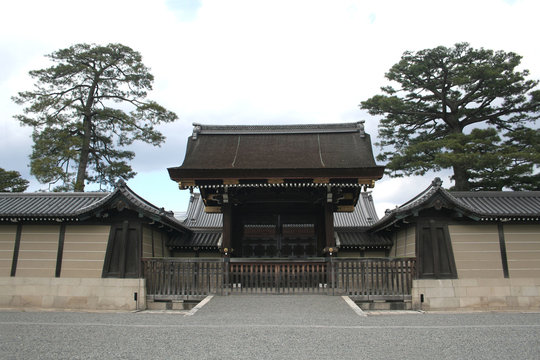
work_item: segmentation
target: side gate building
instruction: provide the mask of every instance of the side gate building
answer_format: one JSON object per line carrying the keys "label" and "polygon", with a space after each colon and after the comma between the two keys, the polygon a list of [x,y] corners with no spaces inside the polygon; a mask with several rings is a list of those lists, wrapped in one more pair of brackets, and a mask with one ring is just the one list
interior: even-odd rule
{"label": "side gate building", "polygon": [[21,307],[103,309],[143,309],[148,306],[170,308],[187,301],[197,301],[209,294],[295,294],[348,295],[366,309],[384,305],[390,308],[443,309],[540,309],[540,192],[452,192],[445,190],[437,177],[426,190],[378,219],[370,190],[383,175],[384,167],[375,163],[369,134],[365,133],[362,122],[343,124],[230,126],[194,125],[182,166],[168,168],[170,177],[184,189],[192,192],[186,218],[181,221],[165,210],[147,202],[121,181],[110,193],[0,193],[0,307]]}

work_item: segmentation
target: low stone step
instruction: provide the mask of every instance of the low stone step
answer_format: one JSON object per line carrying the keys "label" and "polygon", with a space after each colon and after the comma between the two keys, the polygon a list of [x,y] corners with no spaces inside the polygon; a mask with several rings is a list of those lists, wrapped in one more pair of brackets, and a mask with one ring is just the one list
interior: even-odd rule
{"label": "low stone step", "polygon": [[408,301],[381,301],[359,302],[358,301],[354,303],[356,303],[361,309],[366,311],[375,310],[412,310],[412,302]]}
{"label": "low stone step", "polygon": [[197,305],[201,301],[171,300],[155,300],[151,298],[147,298],[147,310],[190,310]]}

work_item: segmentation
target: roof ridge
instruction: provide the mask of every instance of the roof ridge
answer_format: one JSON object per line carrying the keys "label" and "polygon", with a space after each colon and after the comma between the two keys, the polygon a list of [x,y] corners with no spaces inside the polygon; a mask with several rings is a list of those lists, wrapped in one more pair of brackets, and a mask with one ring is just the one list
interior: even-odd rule
{"label": "roof ridge", "polygon": [[139,202],[142,205],[146,206],[151,209],[158,212],[163,215],[174,218],[174,215],[172,211],[167,211],[162,207],[160,208],[143,198],[132,190],[124,181],[119,181],[115,187],[115,191],[110,193],[95,203],[89,205],[80,209],[79,210],[79,214],[82,214],[93,209],[98,207],[107,202],[111,198],[118,193],[122,194],[128,199]]}
{"label": "roof ridge", "polygon": [[533,197],[540,196],[540,191],[475,191],[471,192],[463,191],[449,191],[455,197],[529,197]]}
{"label": "roof ridge", "polygon": [[0,196],[20,197],[41,196],[66,197],[98,197],[102,196],[105,197],[112,193],[110,192],[102,192],[96,191],[94,192],[19,192],[21,193],[15,192],[0,192]]}
{"label": "roof ridge", "polygon": [[337,123],[315,124],[287,124],[273,125],[269,124],[241,125],[217,125],[193,123],[193,138],[196,139],[199,134],[212,134],[216,135],[221,134],[280,134],[286,133],[288,134],[295,133],[323,133],[346,132],[353,132],[357,131],[364,135],[364,120],[351,123]]}

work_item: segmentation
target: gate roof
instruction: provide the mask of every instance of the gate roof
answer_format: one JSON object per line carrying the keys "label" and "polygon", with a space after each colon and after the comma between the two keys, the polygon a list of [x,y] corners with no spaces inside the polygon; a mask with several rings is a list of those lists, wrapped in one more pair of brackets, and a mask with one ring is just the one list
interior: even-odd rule
{"label": "gate roof", "polygon": [[339,124],[287,125],[225,126],[218,126],[194,124],[194,130],[188,141],[186,155],[182,166],[167,169],[172,180],[195,185],[209,180],[242,179],[312,179],[317,178],[340,179],[350,179],[358,183],[371,184],[373,180],[381,179],[385,167],[376,165],[372,151],[370,136],[364,132],[363,122]]}

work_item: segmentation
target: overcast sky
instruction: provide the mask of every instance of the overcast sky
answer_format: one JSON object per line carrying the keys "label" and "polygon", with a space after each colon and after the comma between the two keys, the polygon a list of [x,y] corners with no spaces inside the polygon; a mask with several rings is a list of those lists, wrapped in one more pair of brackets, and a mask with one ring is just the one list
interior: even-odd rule
{"label": "overcast sky", "polygon": [[[469,42],[472,46],[515,52],[523,56],[522,67],[530,70],[532,79],[540,79],[540,57],[537,19],[540,12],[540,2],[536,0],[371,1],[337,0],[269,0],[160,0],[136,1],[96,0],[91,1],[19,0],[0,2],[0,23],[0,167],[17,171],[32,182],[29,192],[48,188],[30,177],[28,165],[31,148],[31,129],[20,127],[12,117],[23,110],[10,100],[17,92],[32,89],[33,82],[27,71],[50,66],[44,55],[77,43],[122,43],[140,52],[155,77],[154,90],[149,97],[178,114],[180,121],[160,127],[168,139],[160,149],[139,143],[132,147],[137,155],[131,166],[139,174],[127,184],[143,197],[158,206],[177,211],[186,210],[189,195],[168,178],[166,168],[180,165],[183,161],[187,138],[191,133],[193,121],[208,124],[295,124],[366,121],[366,130],[376,142],[378,120],[358,108],[359,102],[376,94],[385,83],[384,74],[408,50],[414,51],[441,45],[449,47],[458,42]],[[379,215],[418,194],[438,175],[442,178],[445,186],[450,186],[449,174],[443,172],[419,178],[391,179],[386,176],[376,184],[373,194]]]}

